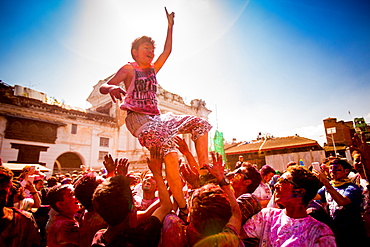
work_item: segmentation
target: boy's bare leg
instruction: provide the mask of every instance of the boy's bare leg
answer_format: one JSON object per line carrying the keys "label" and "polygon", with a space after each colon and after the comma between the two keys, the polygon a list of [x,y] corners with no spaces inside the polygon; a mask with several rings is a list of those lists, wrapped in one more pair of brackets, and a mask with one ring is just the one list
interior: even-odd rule
{"label": "boy's bare leg", "polygon": [[184,208],[186,205],[186,201],[184,197],[183,190],[182,192],[183,184],[180,176],[179,165],[178,154],[174,152],[171,152],[164,157],[166,176],[169,186],[173,196],[178,204],[179,208]]}
{"label": "boy's bare leg", "polygon": [[208,153],[208,133],[207,133],[203,135],[196,140],[194,141],[197,155],[198,157],[198,162],[200,167],[203,167],[205,163],[206,164],[209,164]]}

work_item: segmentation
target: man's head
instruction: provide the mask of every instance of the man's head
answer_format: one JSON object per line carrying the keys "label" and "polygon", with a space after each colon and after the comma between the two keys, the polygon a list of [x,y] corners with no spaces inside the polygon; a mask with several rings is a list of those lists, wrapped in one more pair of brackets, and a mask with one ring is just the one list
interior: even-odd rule
{"label": "man's head", "polygon": [[94,172],[93,172],[86,174],[75,182],[74,186],[75,188],[75,194],[77,198],[80,202],[87,210],[91,211],[93,208],[92,197],[93,199],[93,194],[98,185],[103,181],[96,176],[98,175]]}
{"label": "man's head", "polygon": [[93,195],[93,202],[95,211],[110,225],[113,226],[117,225],[123,222],[134,208],[133,201],[132,193],[129,184],[129,180],[122,176],[116,176],[108,179],[98,186],[95,191]]}
{"label": "man's head", "polygon": [[244,161],[244,158],[241,154],[238,158],[239,161],[242,162]]}
{"label": "man's head", "polygon": [[193,244],[202,238],[221,232],[229,220],[231,216],[231,209],[230,202],[227,196],[222,189],[218,186],[214,184],[207,184],[196,190],[194,192],[192,196],[189,216],[190,218],[189,232],[188,236],[191,244]]}
{"label": "man's head", "polygon": [[366,178],[365,172],[365,168],[362,162],[362,158],[360,153],[358,151],[354,151],[352,154],[353,162],[354,169],[360,174],[361,178]]}
{"label": "man's head", "polygon": [[3,166],[0,166],[0,209],[4,208],[7,203],[8,199],[9,196],[11,191],[12,185],[13,172],[10,169]]}
{"label": "man's head", "polygon": [[342,179],[347,178],[348,175],[352,169],[352,167],[347,161],[340,159],[334,159],[330,161],[329,165],[329,169],[332,179],[338,181]]}
{"label": "man's head", "polygon": [[257,169],[256,169],[253,165],[249,164],[247,166],[243,166],[233,171],[234,176],[231,183],[232,187],[236,190],[240,190],[243,194],[246,193],[253,193],[255,190],[259,185],[261,181],[261,175]]}
{"label": "man's head", "polygon": [[297,163],[293,161],[289,161],[286,166],[286,168],[290,167],[291,166],[297,165]]}
{"label": "man's head", "polygon": [[51,188],[52,187],[53,187],[58,184],[57,179],[56,177],[52,176],[53,177],[49,177],[47,180],[47,187]]}
{"label": "man's head", "polygon": [[286,206],[292,203],[302,203],[305,207],[314,198],[317,192],[321,185],[319,179],[310,171],[306,167],[296,165],[288,167],[287,171],[278,179],[278,182],[275,186],[275,201],[279,204]]}
{"label": "man's head", "polygon": [[142,189],[144,193],[153,194],[154,194],[157,188],[157,184],[152,173],[147,173],[143,179],[142,184]]}
{"label": "man's head", "polygon": [[262,180],[264,183],[268,183],[275,174],[275,170],[270,166],[269,165],[265,165],[260,169],[261,177],[262,175]]}
{"label": "man's head", "polygon": [[79,205],[78,207],[77,201],[74,195],[74,189],[72,185],[68,184],[63,184],[65,185],[57,185],[53,187],[49,190],[47,194],[47,198],[49,202],[51,207],[59,213],[59,214],[67,216],[73,216],[79,209]]}
{"label": "man's head", "polygon": [[145,49],[151,49],[154,57],[155,42],[154,42],[151,37],[143,36],[141,37],[136,39],[132,42],[131,53],[132,57],[136,62],[140,46],[145,47]]}
{"label": "man's head", "polygon": [[22,173],[27,173],[27,175],[32,175],[36,173],[36,167],[34,166],[26,165],[28,166],[24,166],[22,169]]}
{"label": "man's head", "polygon": [[44,179],[42,177],[38,176],[34,179],[33,183],[37,191],[40,191],[44,186]]}

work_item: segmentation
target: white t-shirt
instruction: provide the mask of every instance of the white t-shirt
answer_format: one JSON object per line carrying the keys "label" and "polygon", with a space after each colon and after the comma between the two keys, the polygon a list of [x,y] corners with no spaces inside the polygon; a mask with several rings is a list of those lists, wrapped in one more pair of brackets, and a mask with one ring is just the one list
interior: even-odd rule
{"label": "white t-shirt", "polygon": [[284,209],[268,208],[264,208],[245,223],[243,227],[248,237],[260,239],[260,246],[275,246],[303,246],[307,247],[312,246],[320,246],[327,247],[336,246],[335,238],[330,228],[325,224],[316,220],[310,216],[298,219],[292,218],[287,216]]}
{"label": "white t-shirt", "polygon": [[266,183],[261,182],[260,184],[252,194],[256,196],[259,200],[270,200],[272,196],[272,192],[268,184]]}

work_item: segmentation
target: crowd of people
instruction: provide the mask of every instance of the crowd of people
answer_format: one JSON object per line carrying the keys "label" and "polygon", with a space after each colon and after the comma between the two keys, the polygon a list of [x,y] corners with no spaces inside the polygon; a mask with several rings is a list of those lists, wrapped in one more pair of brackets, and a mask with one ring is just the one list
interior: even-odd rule
{"label": "crowd of people", "polygon": [[[31,166],[25,166],[20,176],[15,177],[12,171],[0,165],[0,246],[46,246],[50,247],[91,246],[158,246],[162,247],[223,246],[369,246],[370,217],[369,200],[370,147],[356,135],[354,141],[353,166],[348,161],[334,157],[322,162],[321,168],[316,170],[293,162],[288,162],[286,171],[276,172],[272,163],[257,169],[256,165],[244,161],[242,155],[234,168],[226,167],[221,155],[214,153],[208,154],[208,135],[211,125],[202,118],[187,115],[161,114],[158,108],[156,95],[158,86],[156,75],[165,63],[172,50],[172,36],[174,21],[174,13],[168,13],[165,8],[168,24],[167,35],[163,51],[153,64],[155,43],[147,35],[137,39],[132,43],[131,52],[134,62],[126,64],[99,89],[102,94],[109,94],[114,102],[124,100],[119,108],[128,112],[125,121],[128,130],[150,153],[147,162],[149,170],[139,174],[129,170],[129,160],[125,158],[113,158],[110,154],[104,157],[104,172],[88,170],[47,177]],[[185,141],[180,135],[190,134],[196,148],[197,160],[191,153]],[[178,151],[186,160],[179,160]],[[123,82],[125,89],[120,88]]]}
{"label": "crowd of people", "polygon": [[[0,165],[0,246],[174,246],[178,247],[201,246],[369,246],[369,190],[368,176],[370,156],[370,146],[359,141],[356,149],[353,153],[353,166],[345,159],[330,157],[321,163],[321,169],[317,170],[290,162],[285,171],[279,172],[267,164],[259,169],[254,165],[244,161],[233,169],[226,168],[220,154],[212,153],[211,163],[200,168],[198,162],[191,154],[184,139],[176,137],[176,145],[179,151],[186,157],[186,161],[179,160],[181,177],[183,181],[182,193],[186,200],[187,214],[180,210],[171,190],[163,173],[163,156],[158,148],[152,148],[147,161],[149,170],[139,173],[129,170],[129,161],[125,159],[114,159],[111,155],[107,155],[103,163],[105,169],[97,171],[87,170],[63,174],[56,174],[49,177],[29,166],[25,166],[20,176],[14,177],[12,171]],[[262,187],[262,193],[257,190]]]}

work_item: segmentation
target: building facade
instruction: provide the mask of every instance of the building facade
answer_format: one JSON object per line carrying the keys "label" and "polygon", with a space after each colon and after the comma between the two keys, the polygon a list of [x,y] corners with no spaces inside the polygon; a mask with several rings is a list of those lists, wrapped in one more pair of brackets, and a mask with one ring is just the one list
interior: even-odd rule
{"label": "building facade", "polygon": [[323,147],[327,154],[327,156],[336,156],[345,157],[351,161],[350,154],[348,149],[352,144],[352,137],[356,132],[354,126],[353,121],[337,121],[337,118],[325,118],[323,122],[325,130],[327,143],[325,143]]}
{"label": "building facade", "polygon": [[[2,83],[0,85],[0,156],[4,163],[35,163],[43,165],[55,172],[70,172],[74,170],[79,170],[81,166],[90,167],[94,169],[99,169],[103,167],[103,158],[108,153],[117,158],[127,157],[131,164],[129,169],[140,171],[146,168],[146,158],[149,154],[128,131],[125,124],[125,111],[120,110],[118,103],[113,103],[109,95],[103,95],[99,93],[99,86],[108,79],[97,82],[87,100],[93,106],[87,110],[74,108],[60,103],[40,92],[17,85],[13,87]],[[192,100],[190,105],[185,104],[181,96],[169,92],[160,87],[158,91],[158,101],[160,110],[164,113],[170,111],[176,114],[186,114],[195,115],[207,119],[211,111],[206,108],[204,100]],[[194,154],[195,149],[188,135],[184,136],[187,141]]]}

